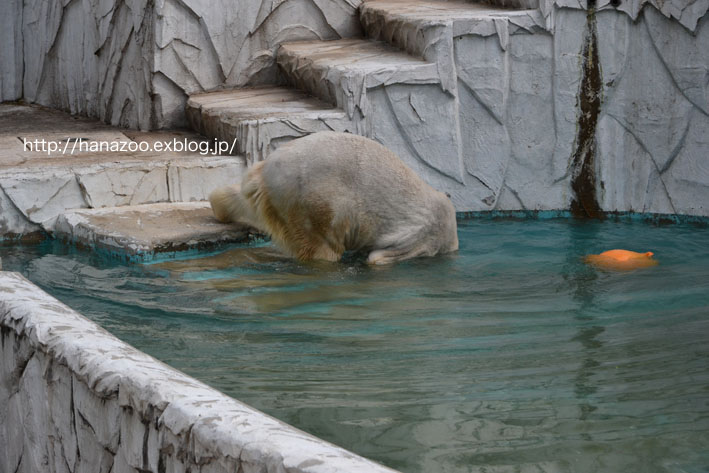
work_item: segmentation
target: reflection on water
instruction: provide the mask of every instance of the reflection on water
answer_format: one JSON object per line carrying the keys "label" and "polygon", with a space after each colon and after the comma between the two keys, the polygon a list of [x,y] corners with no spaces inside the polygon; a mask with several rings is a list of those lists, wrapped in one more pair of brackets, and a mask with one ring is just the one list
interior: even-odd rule
{"label": "reflection on water", "polygon": [[[584,357],[580,364],[574,383],[574,392],[579,402],[579,420],[584,421],[588,420],[592,413],[598,409],[593,403],[593,399],[598,389],[594,380],[594,376],[601,363],[596,360],[598,354],[603,348],[603,343],[599,337],[605,331],[605,327],[593,324],[594,320],[593,311],[597,306],[594,300],[595,296],[594,288],[598,279],[598,273],[587,266],[578,264],[578,255],[583,254],[586,246],[591,242],[597,239],[601,227],[595,226],[589,229],[579,224],[571,224],[569,232],[569,243],[567,247],[567,253],[565,277],[572,287],[574,299],[578,302],[578,307],[574,314],[574,318],[578,323],[578,331],[570,341],[580,343]],[[588,434],[583,434],[584,439],[589,441],[593,438]]]}
{"label": "reflection on water", "polygon": [[[139,348],[228,393],[294,425],[405,472],[514,472],[518,471],[637,472],[704,472],[709,462],[709,236],[705,229],[682,225],[658,227],[627,223],[578,223],[564,221],[468,222],[459,227],[461,251],[453,256],[416,260],[390,267],[369,267],[354,255],[339,263],[297,264],[267,245],[240,248],[198,259],[126,267],[56,245],[33,248],[0,249],[5,267],[18,269],[42,287]],[[582,256],[616,247],[655,252],[661,266],[628,273],[602,272],[582,264]]]}

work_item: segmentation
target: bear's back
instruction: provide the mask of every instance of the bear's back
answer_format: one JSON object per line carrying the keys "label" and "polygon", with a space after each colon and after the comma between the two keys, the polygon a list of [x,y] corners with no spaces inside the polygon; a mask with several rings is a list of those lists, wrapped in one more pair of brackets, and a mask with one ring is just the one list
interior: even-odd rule
{"label": "bear's back", "polygon": [[303,199],[314,194],[342,199],[375,202],[385,198],[390,201],[393,194],[409,202],[418,200],[433,189],[429,187],[392,152],[377,142],[357,135],[335,132],[319,132],[287,143],[275,151],[264,164],[263,175],[267,188],[278,189],[286,194],[289,199]]}

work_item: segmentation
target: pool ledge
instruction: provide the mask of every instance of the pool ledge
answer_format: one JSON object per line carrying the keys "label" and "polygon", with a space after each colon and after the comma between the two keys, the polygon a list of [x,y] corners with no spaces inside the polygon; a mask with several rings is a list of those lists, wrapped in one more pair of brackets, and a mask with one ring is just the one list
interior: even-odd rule
{"label": "pool ledge", "polygon": [[190,255],[221,248],[231,244],[248,242],[257,237],[257,231],[244,225],[220,223],[215,219],[209,202],[187,202],[183,203],[158,203],[108,208],[71,210],[59,215],[54,230],[54,237],[110,257],[132,262],[144,263]]}
{"label": "pool ledge", "polygon": [[119,340],[102,328],[50,296],[18,274],[0,271],[0,327],[1,335],[0,378],[0,462],[0,471],[181,472],[249,472],[330,473],[347,472],[390,473],[394,471],[312,436],[241,403],[172,368]]}

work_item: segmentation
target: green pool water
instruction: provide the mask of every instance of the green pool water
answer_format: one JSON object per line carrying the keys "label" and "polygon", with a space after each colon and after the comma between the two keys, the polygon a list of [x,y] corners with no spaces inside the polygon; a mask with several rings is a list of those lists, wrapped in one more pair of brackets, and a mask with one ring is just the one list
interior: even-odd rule
{"label": "green pool water", "polygon": [[[460,252],[449,256],[415,260],[389,267],[369,267],[354,256],[338,264],[300,264],[281,257],[269,244],[249,246],[199,258],[142,265],[122,264],[50,242],[37,246],[0,248],[5,269],[20,271],[45,290],[140,349],[234,397],[302,429],[406,473],[431,472],[709,472],[709,230],[704,226],[678,224],[659,226],[635,222],[577,222],[570,220],[479,220],[459,223]],[[581,262],[583,255],[615,248],[655,252],[660,266],[628,273],[601,272]]]}

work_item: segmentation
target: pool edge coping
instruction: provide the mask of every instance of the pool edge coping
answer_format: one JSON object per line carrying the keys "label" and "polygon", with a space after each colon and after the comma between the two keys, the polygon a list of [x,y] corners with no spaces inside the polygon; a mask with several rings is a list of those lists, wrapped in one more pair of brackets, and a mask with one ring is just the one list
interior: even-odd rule
{"label": "pool edge coping", "polygon": [[14,331],[16,336],[28,339],[34,350],[39,350],[65,366],[100,397],[117,397],[119,405],[143,412],[159,412],[159,424],[176,436],[188,434],[192,448],[200,450],[194,457],[225,456],[254,466],[261,465],[257,471],[304,473],[333,473],[346,472],[397,473],[395,471],[302,431],[224,394],[123,342],[95,323],[48,294],[18,273],[0,271],[0,328]]}

